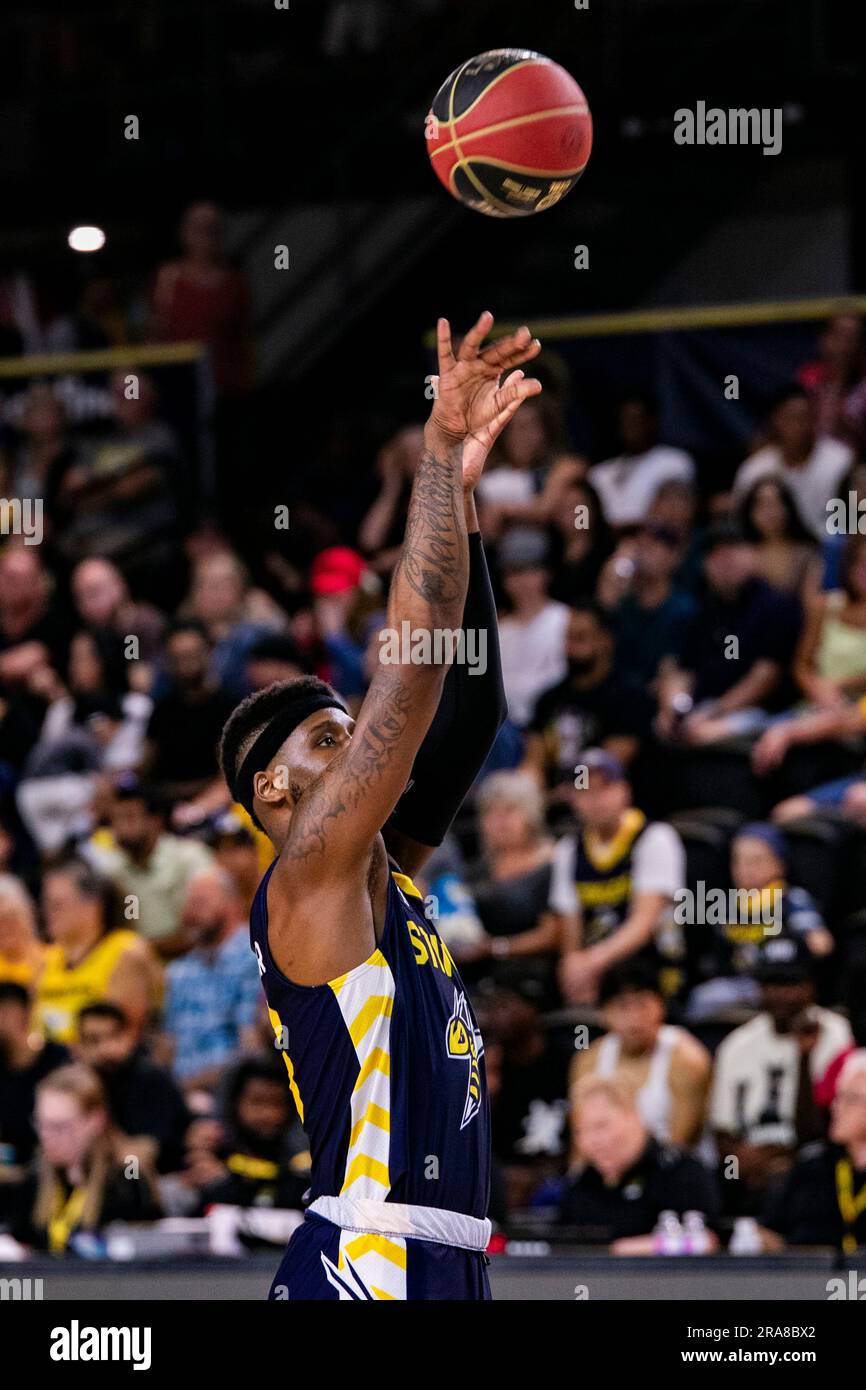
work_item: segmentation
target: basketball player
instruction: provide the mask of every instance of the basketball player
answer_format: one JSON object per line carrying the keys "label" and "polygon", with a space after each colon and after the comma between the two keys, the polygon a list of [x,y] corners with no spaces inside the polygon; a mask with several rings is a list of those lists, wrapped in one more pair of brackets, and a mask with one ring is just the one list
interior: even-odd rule
{"label": "basketball player", "polygon": [[[488,752],[504,714],[495,613],[472,497],[491,445],[522,403],[542,388],[517,369],[541,350],[526,328],[482,349],[494,319],[484,312],[455,353],[447,320],[438,321],[438,387],[410,500],[404,546],[389,595],[387,629],[403,637],[399,659],[382,659],[355,722],[331,687],[309,676],[279,683],[247,697],[222,732],[221,762],[230,790],[266,832],[278,853],[252,903],[251,934],[274,1028],[312,1155],[311,1204],[283,1259],[271,1290],[272,1299],[488,1299],[485,1250],[488,1240],[489,1124],[482,1041],[456,969],[411,878],[443,836]],[[448,663],[447,642],[422,639],[462,628],[485,630],[487,670]]]}

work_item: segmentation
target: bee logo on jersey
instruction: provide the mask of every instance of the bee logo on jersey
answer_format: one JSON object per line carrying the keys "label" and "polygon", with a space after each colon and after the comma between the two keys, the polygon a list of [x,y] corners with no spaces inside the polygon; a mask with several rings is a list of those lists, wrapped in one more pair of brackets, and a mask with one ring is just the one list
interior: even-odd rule
{"label": "bee logo on jersey", "polygon": [[464,993],[455,989],[453,1010],[447,1026],[446,1037],[446,1049],[449,1057],[467,1064],[469,1070],[466,1101],[460,1128],[465,1128],[479,1111],[481,1103],[481,1086],[479,1060],[484,1050],[482,1038],[472,1019]]}

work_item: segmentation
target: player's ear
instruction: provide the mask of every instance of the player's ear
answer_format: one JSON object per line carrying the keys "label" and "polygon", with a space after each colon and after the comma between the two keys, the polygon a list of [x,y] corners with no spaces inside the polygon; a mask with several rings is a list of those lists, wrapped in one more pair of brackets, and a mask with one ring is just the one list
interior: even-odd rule
{"label": "player's ear", "polygon": [[289,793],[290,784],[289,777],[289,767],[285,764],[277,764],[274,768],[256,773],[253,780],[254,795],[267,804],[273,806],[284,804],[290,804],[291,800]]}

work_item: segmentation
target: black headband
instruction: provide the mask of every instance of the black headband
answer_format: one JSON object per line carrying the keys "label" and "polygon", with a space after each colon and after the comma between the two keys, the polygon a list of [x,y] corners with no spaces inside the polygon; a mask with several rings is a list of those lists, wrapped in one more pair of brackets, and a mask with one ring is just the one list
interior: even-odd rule
{"label": "black headband", "polygon": [[254,778],[257,772],[264,770],[281,746],[298,725],[316,711],[329,708],[335,708],[348,713],[342,703],[331,693],[317,693],[311,692],[288,698],[287,705],[276,714],[255,740],[234,778],[231,789],[233,797],[253,816]]}

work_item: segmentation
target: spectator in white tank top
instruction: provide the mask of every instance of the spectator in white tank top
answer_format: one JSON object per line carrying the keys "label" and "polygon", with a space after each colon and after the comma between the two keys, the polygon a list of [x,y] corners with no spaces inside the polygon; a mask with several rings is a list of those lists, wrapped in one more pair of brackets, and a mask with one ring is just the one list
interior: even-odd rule
{"label": "spectator in white tank top", "polygon": [[644,961],[633,961],[610,972],[602,982],[600,1000],[607,1033],[588,1048],[576,1051],[571,1069],[570,1082],[572,1135],[574,1144],[576,1113],[574,1103],[577,1086],[587,1077],[624,1080],[634,1089],[637,1107],[648,1131],[657,1141],[689,1147],[696,1145],[702,1136],[711,1077],[711,1058],[704,1046],[685,1029],[665,1023],[665,1005],[658,988],[656,971]]}

